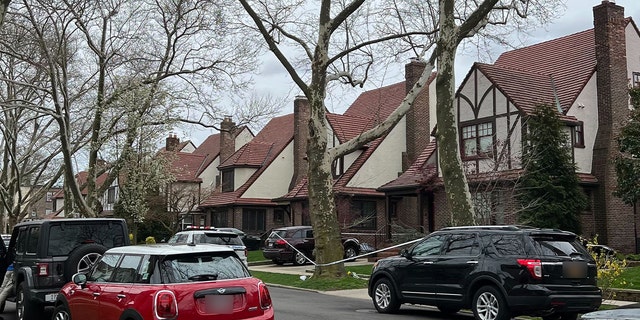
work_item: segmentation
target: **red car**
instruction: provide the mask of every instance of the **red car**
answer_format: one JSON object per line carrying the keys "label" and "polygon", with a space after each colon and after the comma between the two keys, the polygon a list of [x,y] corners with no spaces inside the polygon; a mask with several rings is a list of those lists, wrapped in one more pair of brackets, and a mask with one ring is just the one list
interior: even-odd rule
{"label": "red car", "polygon": [[202,320],[225,319],[250,319],[255,320],[274,319],[274,312],[269,292],[265,284],[260,280],[251,276],[248,270],[232,249],[226,246],[206,244],[155,244],[149,245],[127,246],[109,249],[87,274],[78,273],[73,276],[73,280],[62,288],[56,300],[53,319],[58,320],[83,319],[93,319],[99,314],[101,320],[161,320],[184,319]]}

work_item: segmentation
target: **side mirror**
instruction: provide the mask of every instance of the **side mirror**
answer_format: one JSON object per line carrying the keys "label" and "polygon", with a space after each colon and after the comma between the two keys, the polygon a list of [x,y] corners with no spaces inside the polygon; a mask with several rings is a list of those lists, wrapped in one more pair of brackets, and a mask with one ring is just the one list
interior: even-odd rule
{"label": "side mirror", "polygon": [[83,288],[85,287],[87,280],[87,278],[86,274],[81,273],[77,273],[73,275],[72,280],[76,285],[78,285]]}
{"label": "side mirror", "polygon": [[400,252],[400,256],[404,257],[408,259],[411,259],[411,253],[406,249],[402,249]]}

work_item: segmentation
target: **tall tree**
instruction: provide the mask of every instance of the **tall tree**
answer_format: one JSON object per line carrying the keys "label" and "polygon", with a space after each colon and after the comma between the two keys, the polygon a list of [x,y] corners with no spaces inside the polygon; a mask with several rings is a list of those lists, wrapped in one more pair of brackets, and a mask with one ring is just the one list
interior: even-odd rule
{"label": "tall tree", "polygon": [[[617,182],[617,186],[613,193],[616,196],[622,199],[624,203],[634,206],[634,229],[637,239],[637,228],[635,221],[637,214],[637,204],[640,197],[640,88],[636,87],[630,89],[631,102],[634,107],[630,112],[628,121],[622,128],[618,138],[618,144],[620,153],[615,160],[615,166]],[[639,248],[636,246],[636,254]]]}
{"label": "tall tree", "polygon": [[521,223],[538,227],[544,227],[561,229],[580,233],[580,212],[587,206],[587,198],[579,184],[579,180],[576,171],[576,166],[572,159],[571,150],[567,146],[569,139],[563,130],[563,125],[555,108],[549,105],[539,105],[527,121],[526,141],[523,150],[524,173],[520,180],[518,196],[521,203],[526,204],[526,208],[521,211],[518,218]]}
{"label": "tall tree", "polygon": [[[10,50],[4,50],[5,55],[23,61],[46,76],[46,81],[29,85],[41,94],[44,103],[28,106],[31,110],[54,121],[62,157],[65,186],[65,212],[75,211],[84,216],[95,216],[100,212],[102,195],[116,178],[129,155],[136,152],[138,131],[143,127],[165,133],[180,121],[208,126],[221,120],[225,114],[243,114],[250,120],[274,115],[275,108],[253,108],[244,113],[233,112],[236,106],[228,106],[229,111],[218,106],[221,90],[241,95],[247,84],[242,77],[255,67],[256,47],[248,37],[237,31],[231,20],[235,17],[233,0],[176,0],[147,0],[92,2],[77,0],[22,0],[14,4],[10,13],[21,24],[16,24],[33,47],[33,55],[26,55]],[[88,178],[85,185],[79,185],[75,178],[76,164],[79,158],[82,169],[87,168]],[[103,184],[96,186],[96,178],[105,172],[109,174]],[[97,166],[103,160],[107,160],[108,166]]]}
{"label": "tall tree", "polygon": [[[307,156],[309,167],[308,174],[309,206],[316,244],[316,257],[320,265],[314,272],[317,277],[339,277],[344,275],[344,264],[322,265],[342,258],[340,230],[334,203],[333,184],[331,165],[334,160],[356,150],[371,141],[388,133],[411,106],[438,61],[438,137],[444,177],[451,194],[449,201],[452,212],[462,212],[462,218],[453,218],[455,222],[465,223],[472,214],[471,200],[463,170],[455,167],[460,165],[453,98],[455,81],[453,67],[457,47],[462,40],[475,34],[491,23],[505,24],[509,19],[526,17],[529,9],[534,8],[548,14],[543,1],[508,1],[488,0],[478,2],[446,0],[434,1],[332,1],[328,0],[291,3],[287,1],[261,1],[239,0],[270,49],[309,101],[310,114]],[[404,100],[388,118],[373,128],[340,145],[329,148],[325,101],[330,83],[337,81],[354,86],[362,85],[373,71],[384,68],[386,59],[396,59],[407,51],[421,58],[428,56],[425,71]],[[298,60],[293,56],[298,48],[302,58]]]}

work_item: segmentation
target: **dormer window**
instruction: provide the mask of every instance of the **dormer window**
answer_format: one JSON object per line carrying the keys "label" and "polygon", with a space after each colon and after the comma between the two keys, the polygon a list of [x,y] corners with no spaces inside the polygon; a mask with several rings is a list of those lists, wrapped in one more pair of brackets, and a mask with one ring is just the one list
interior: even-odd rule
{"label": "dormer window", "polygon": [[492,155],[493,139],[493,122],[485,122],[482,123],[464,126],[461,128],[462,142],[462,153],[464,158],[486,157]]}
{"label": "dormer window", "polygon": [[640,72],[633,72],[632,77],[632,84],[634,88],[640,88]]}
{"label": "dormer window", "polygon": [[585,147],[584,140],[584,126],[583,122],[579,122],[579,124],[575,126],[573,130],[574,136],[574,147],[579,148],[583,148]]}
{"label": "dormer window", "polygon": [[233,192],[234,190],[234,171],[233,169],[229,169],[227,170],[223,170],[222,173],[222,192]]}

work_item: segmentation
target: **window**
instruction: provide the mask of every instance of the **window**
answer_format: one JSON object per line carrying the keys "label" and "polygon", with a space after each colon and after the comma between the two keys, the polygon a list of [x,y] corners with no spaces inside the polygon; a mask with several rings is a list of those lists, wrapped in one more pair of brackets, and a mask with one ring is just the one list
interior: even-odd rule
{"label": "window", "polygon": [[222,173],[222,192],[233,192],[234,190],[234,173],[233,169],[229,170],[224,170]]}
{"label": "window", "polygon": [[342,157],[339,158],[333,161],[332,166],[332,174],[334,179],[335,179],[341,176],[344,172],[344,158]]}
{"label": "window", "polygon": [[266,210],[262,209],[243,209],[242,228],[245,232],[252,231],[265,231],[265,222]]}
{"label": "window", "polygon": [[53,196],[53,192],[47,192],[46,195],[46,202],[52,202]]}
{"label": "window", "polygon": [[580,148],[584,148],[585,147],[584,142],[584,126],[583,122],[580,122],[579,124],[574,127],[574,147]]}
{"label": "window", "polygon": [[36,254],[38,242],[39,240],[40,231],[40,227],[32,227],[34,228],[30,228],[29,233],[26,244],[26,253],[29,254]]}
{"label": "window", "polygon": [[143,257],[139,255],[125,255],[117,269],[115,271],[113,278],[113,282],[120,283],[133,283],[137,281],[137,270],[140,263]]}
{"label": "window", "polygon": [[463,256],[478,255],[480,251],[479,243],[477,242],[475,234],[462,234],[451,236],[445,249],[443,254],[449,256]]}
{"label": "window", "polygon": [[428,238],[422,242],[417,244],[412,251],[412,256],[422,257],[439,255],[441,250],[442,245],[446,237],[447,236],[441,235],[436,235]]}
{"label": "window", "polygon": [[281,209],[278,209],[274,210],[273,222],[276,224],[280,224],[284,223],[285,212]]}
{"label": "window", "polygon": [[462,135],[462,148],[464,157],[488,156],[492,153],[493,139],[493,124],[489,122],[477,124],[462,127],[461,133]]}
{"label": "window", "polygon": [[640,88],[640,72],[633,72],[632,79],[632,84],[634,88]]}
{"label": "window", "polygon": [[212,212],[211,218],[212,220],[211,224],[216,227],[227,227],[228,225],[227,212],[226,210],[222,211],[216,211]]}
{"label": "window", "polygon": [[115,201],[116,195],[116,191],[115,187],[109,187],[108,191],[107,192],[107,203],[109,204],[113,204]]}
{"label": "window", "polygon": [[377,218],[376,201],[353,201],[351,205],[351,211],[353,218],[353,228],[362,229],[369,229],[376,230],[376,216]]}
{"label": "window", "polygon": [[104,282],[108,282],[120,258],[121,254],[105,254],[95,266],[91,271],[87,277],[87,281]]}

